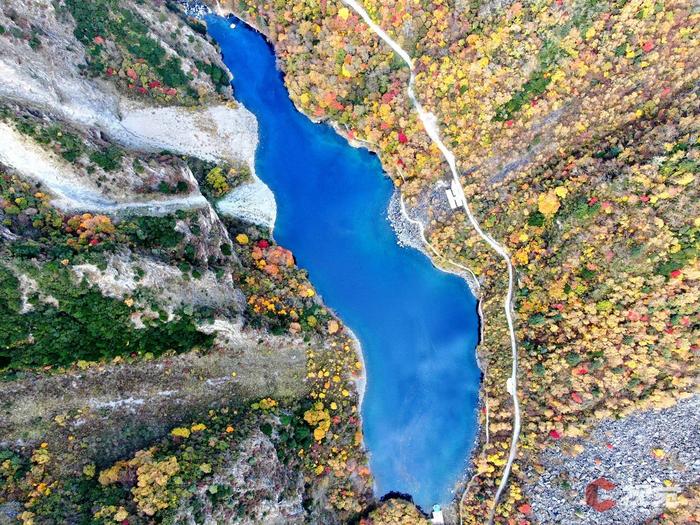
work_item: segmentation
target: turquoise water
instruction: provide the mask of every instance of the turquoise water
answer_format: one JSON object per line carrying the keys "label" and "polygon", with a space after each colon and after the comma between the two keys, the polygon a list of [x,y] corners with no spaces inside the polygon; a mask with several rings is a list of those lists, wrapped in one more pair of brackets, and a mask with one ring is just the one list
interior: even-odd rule
{"label": "turquoise water", "polygon": [[379,497],[391,491],[410,494],[423,509],[452,500],[451,490],[464,470],[475,436],[480,373],[474,356],[479,327],[475,300],[463,279],[436,270],[426,256],[413,249],[399,247],[385,213],[393,190],[377,157],[365,150],[353,148],[329,127],[313,123],[293,107],[276,66],[274,53],[262,36],[238,21],[235,30],[229,27],[231,21],[212,16],[207,19],[210,34],[221,44],[225,62],[233,74],[236,98],[255,114],[259,122],[260,142],[256,157],[257,173],[276,195],[278,210],[274,239],[294,252],[299,266],[308,270],[310,279],[325,301],[356,334],[363,347],[368,383],[362,410],[363,429]]}

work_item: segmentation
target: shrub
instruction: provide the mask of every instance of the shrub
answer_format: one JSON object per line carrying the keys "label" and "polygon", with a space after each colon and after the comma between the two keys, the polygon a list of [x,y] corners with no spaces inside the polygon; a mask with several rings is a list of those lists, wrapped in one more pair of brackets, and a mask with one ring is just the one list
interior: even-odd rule
{"label": "shrub", "polygon": [[228,73],[217,65],[200,61],[196,61],[195,63],[198,70],[207,74],[211,79],[214,85],[219,89],[229,86],[230,82]]}
{"label": "shrub", "polygon": [[5,267],[0,267],[0,367],[13,370],[49,366],[66,366],[79,360],[93,361],[121,355],[150,353],[157,356],[167,351],[184,352],[196,346],[208,346],[213,338],[198,331],[194,318],[183,311],[176,312],[176,320],[169,322],[158,319],[146,321],[146,328],[137,330],[130,318],[135,310],[119,299],[103,296],[99,290],[83,282],[76,284],[72,272],[53,263],[47,263],[37,279],[43,293],[57,299],[57,305],[44,303],[35,295],[28,300],[34,309],[20,314],[21,297],[17,278]]}
{"label": "shrub", "polygon": [[226,175],[223,172],[222,168],[217,166],[208,173],[205,180],[209,189],[213,195],[218,197],[227,193],[230,189]]}
{"label": "shrub", "polygon": [[113,171],[120,167],[121,165],[122,158],[124,154],[122,150],[115,146],[109,146],[102,150],[94,152],[90,154],[90,160],[101,168],[106,171]]}
{"label": "shrub", "polygon": [[169,249],[177,247],[184,237],[182,233],[175,231],[176,221],[173,216],[157,217],[151,217],[146,216],[136,218],[132,221],[135,228],[131,236],[133,241],[138,245],[147,248],[164,248]]}
{"label": "shrub", "polygon": [[156,70],[166,85],[177,87],[181,87],[188,84],[188,77],[183,72],[181,68],[181,60],[177,57],[171,57],[161,66],[157,67]]}

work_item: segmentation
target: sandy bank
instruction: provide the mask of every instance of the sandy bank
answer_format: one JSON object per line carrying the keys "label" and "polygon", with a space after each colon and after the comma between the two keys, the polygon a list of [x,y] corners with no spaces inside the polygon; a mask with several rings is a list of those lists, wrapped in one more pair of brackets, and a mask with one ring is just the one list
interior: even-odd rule
{"label": "sandy bank", "polygon": [[254,174],[252,181],[236,188],[215,204],[217,209],[222,215],[236,218],[273,230],[276,218],[276,204],[274,196],[270,189]]}
{"label": "sandy bank", "polygon": [[151,107],[123,104],[121,108],[121,123],[126,131],[142,139],[143,145],[151,149],[171,149],[180,153],[195,156],[209,161],[226,160],[245,163],[252,167],[257,143],[257,122],[254,115],[240,105],[218,105],[194,109],[187,109],[180,107]]}

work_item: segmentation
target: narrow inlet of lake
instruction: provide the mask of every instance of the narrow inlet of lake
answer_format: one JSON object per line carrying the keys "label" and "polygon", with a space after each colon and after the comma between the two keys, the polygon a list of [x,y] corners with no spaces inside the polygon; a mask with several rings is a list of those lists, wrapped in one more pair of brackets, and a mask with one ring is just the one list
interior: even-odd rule
{"label": "narrow inlet of lake", "polygon": [[315,124],[295,109],[288,95],[272,49],[262,35],[237,20],[210,16],[206,18],[211,36],[220,44],[226,64],[232,72],[236,98],[258,117],[260,140],[256,156],[256,172],[275,194],[278,210],[274,233],[276,241],[293,252],[299,266],[308,270],[310,279],[328,306],[333,309],[360,340],[366,365],[367,387],[362,410],[363,429],[378,497],[392,491],[409,494],[425,510],[437,503],[448,503],[453,497],[451,491],[466,467],[476,432],[480,375],[475,356],[478,333],[477,303],[463,279],[437,270],[425,255],[414,249],[398,247],[396,236],[386,216],[393,187],[376,156],[363,149],[354,148],[328,126]]}

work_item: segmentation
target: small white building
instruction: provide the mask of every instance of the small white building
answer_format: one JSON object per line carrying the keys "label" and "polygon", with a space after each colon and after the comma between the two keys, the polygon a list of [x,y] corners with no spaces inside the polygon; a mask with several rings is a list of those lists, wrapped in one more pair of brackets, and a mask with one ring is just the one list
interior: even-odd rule
{"label": "small white building", "polygon": [[444,517],[440,505],[435,505],[433,506],[432,517],[431,521],[433,524],[440,525],[444,525]]}
{"label": "small white building", "polygon": [[464,202],[462,189],[458,185],[457,181],[453,180],[452,181],[450,189],[446,189],[446,195],[451,209],[453,210],[459,207],[463,207],[466,203]]}

